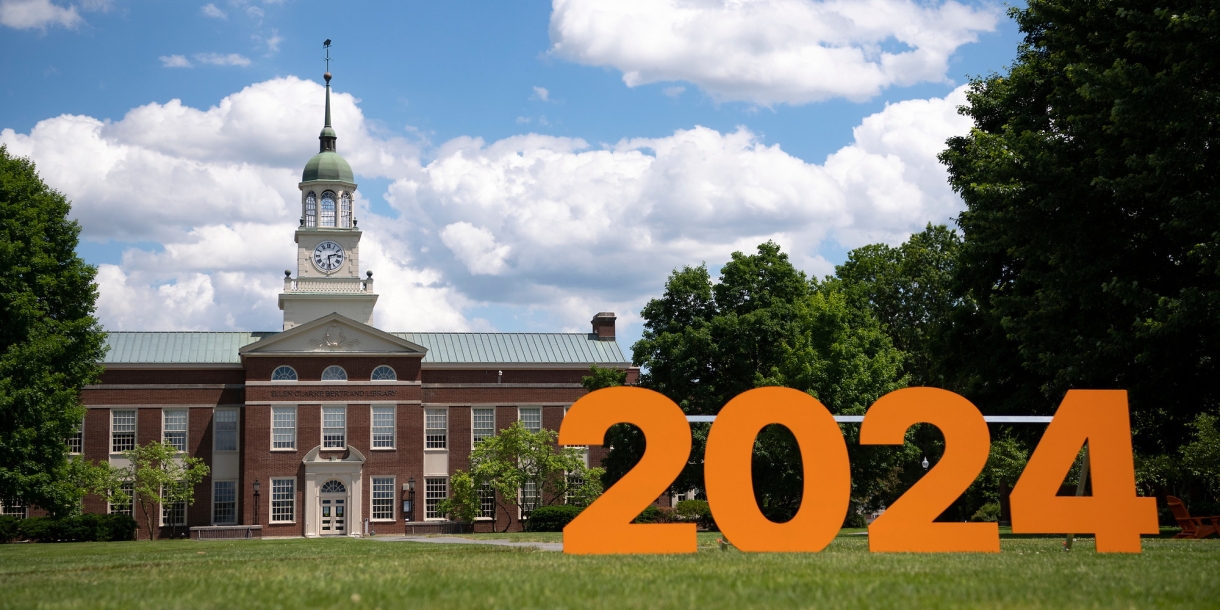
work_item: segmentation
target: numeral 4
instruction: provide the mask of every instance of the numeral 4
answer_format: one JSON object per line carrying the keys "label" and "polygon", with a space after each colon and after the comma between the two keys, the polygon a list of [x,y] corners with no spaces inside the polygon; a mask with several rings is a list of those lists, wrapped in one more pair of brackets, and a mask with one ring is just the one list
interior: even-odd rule
{"label": "numeral 4", "polygon": [[[1097,552],[1141,552],[1140,534],[1155,534],[1159,532],[1154,498],[1143,498],[1136,495],[1131,435],[1126,391],[1117,390],[1069,390],[1010,495],[1013,533],[1095,533]],[[1088,442],[1092,496],[1060,497],[1057,493],[1079,452]]]}

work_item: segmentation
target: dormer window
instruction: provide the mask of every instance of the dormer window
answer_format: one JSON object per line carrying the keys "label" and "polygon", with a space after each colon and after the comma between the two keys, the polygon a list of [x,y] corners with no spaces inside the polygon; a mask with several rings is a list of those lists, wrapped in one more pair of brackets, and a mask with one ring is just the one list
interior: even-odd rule
{"label": "dormer window", "polygon": [[330,365],[322,372],[321,379],[323,381],[347,381],[348,377],[346,372],[342,367],[335,365]]}
{"label": "dormer window", "polygon": [[271,381],[297,381],[298,377],[297,372],[291,367],[286,365],[282,365],[273,370],[271,377]]}
{"label": "dormer window", "polygon": [[305,204],[305,227],[313,227],[317,226],[317,202],[315,193],[311,191],[306,195]]}
{"label": "dormer window", "polygon": [[350,228],[352,225],[352,201],[350,193],[346,192],[341,193],[340,207],[339,227]]}
{"label": "dormer window", "polygon": [[335,193],[331,191],[326,191],[322,194],[321,207],[321,219],[320,226],[325,227],[336,227],[336,210]]}

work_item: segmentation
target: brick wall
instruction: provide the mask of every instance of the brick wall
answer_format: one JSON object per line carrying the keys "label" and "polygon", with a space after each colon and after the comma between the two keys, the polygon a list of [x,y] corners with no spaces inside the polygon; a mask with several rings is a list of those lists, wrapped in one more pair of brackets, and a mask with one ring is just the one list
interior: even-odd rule
{"label": "brick wall", "polygon": [[320,381],[322,371],[327,367],[333,365],[342,366],[347,373],[349,381],[366,381],[370,380],[373,369],[383,364],[392,367],[400,381],[419,380],[421,356],[345,356],[307,357],[276,356],[246,357],[246,380],[270,380],[271,374],[277,366],[286,365],[293,367],[301,381]]}

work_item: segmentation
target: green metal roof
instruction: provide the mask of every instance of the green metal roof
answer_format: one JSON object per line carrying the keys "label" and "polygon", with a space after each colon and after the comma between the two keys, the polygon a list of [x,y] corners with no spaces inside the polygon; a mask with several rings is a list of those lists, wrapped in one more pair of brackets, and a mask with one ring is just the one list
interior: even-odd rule
{"label": "green metal roof", "polygon": [[[390,333],[429,349],[422,362],[441,364],[604,364],[625,365],[629,364],[617,342],[598,340],[589,334],[561,333],[409,333]],[[280,333],[276,332],[109,332],[107,338],[109,349],[102,364],[237,364],[241,362],[238,351],[242,347]]]}
{"label": "green metal roof", "polygon": [[629,359],[624,356],[616,341],[599,340],[588,334],[562,333],[396,333],[391,334],[428,348],[424,363],[452,364],[471,363],[603,364],[627,364]]}
{"label": "green metal roof", "polygon": [[302,175],[302,182],[317,181],[329,181],[349,183],[354,183],[354,175],[348,162],[336,152],[330,151],[324,151],[318,153],[307,162]]}

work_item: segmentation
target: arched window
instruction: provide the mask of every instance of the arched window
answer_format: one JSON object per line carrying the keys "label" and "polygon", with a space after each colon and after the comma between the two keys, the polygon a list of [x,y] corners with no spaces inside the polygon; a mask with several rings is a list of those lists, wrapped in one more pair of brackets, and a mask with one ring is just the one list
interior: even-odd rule
{"label": "arched window", "polygon": [[306,227],[313,227],[317,226],[317,204],[315,192],[310,191],[306,196],[305,203],[305,211],[304,215]]}
{"label": "arched window", "polygon": [[271,377],[271,381],[297,381],[298,377],[297,372],[291,367],[286,365],[282,365],[273,370]]}
{"label": "arched window", "polygon": [[323,484],[320,490],[320,493],[346,493],[346,487],[339,481],[332,479]]}
{"label": "arched window", "polygon": [[394,381],[397,379],[395,370],[386,365],[379,365],[372,371],[371,378],[374,381]]}
{"label": "arched window", "polygon": [[346,371],[341,367],[336,365],[332,365],[323,370],[321,377],[321,380],[326,381],[346,381],[348,378]]}
{"label": "arched window", "polygon": [[352,202],[351,195],[346,191],[341,194],[340,205],[340,227],[351,227],[352,215]]}
{"label": "arched window", "polygon": [[335,193],[331,191],[326,191],[322,194],[321,207],[321,215],[320,226],[325,227],[334,227],[336,219],[335,215],[336,211]]}

